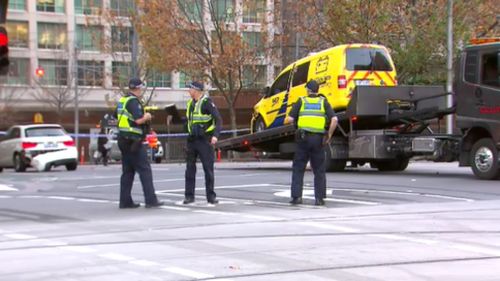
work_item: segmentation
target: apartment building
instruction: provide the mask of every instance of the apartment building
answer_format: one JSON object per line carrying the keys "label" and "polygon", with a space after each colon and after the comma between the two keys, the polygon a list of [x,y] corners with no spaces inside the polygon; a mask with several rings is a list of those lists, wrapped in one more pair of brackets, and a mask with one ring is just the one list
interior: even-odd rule
{"label": "apartment building", "polygon": [[[128,17],[130,12],[134,10],[135,0],[9,0],[8,12],[6,25],[10,40],[10,58],[11,64],[8,75],[0,78],[0,106],[29,114],[36,112],[46,113],[61,112],[71,120],[75,88],[77,88],[80,111],[87,115],[108,111],[120,95],[120,86],[131,76],[131,64],[134,45],[134,33]],[[235,12],[241,24],[248,27],[243,35],[252,44],[266,44],[259,39],[259,33],[268,32],[273,35],[280,31],[275,25],[270,28],[261,26],[262,17],[267,17],[266,22],[273,22],[274,14],[265,11],[275,11],[275,0],[252,0],[258,5],[251,5],[252,9],[246,8],[242,0],[188,0],[206,5],[211,1],[222,12]],[[160,107],[169,104],[176,104],[178,108],[185,108],[185,102],[188,98],[186,84],[191,78],[182,72],[161,73],[150,68],[147,80],[148,87],[156,89],[152,103]],[[279,60],[268,58],[264,55],[257,67],[260,73],[257,78],[245,86],[249,89],[259,89],[272,82],[276,69],[280,67]],[[119,19],[120,25],[101,19],[102,11],[109,11]],[[80,119],[85,122],[85,118]]]}

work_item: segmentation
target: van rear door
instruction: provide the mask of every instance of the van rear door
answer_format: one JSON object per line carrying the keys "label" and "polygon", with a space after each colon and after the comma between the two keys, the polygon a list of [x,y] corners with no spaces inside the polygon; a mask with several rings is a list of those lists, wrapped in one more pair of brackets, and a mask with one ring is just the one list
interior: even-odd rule
{"label": "van rear door", "polygon": [[394,86],[397,84],[395,67],[386,49],[378,47],[371,47],[364,45],[360,47],[350,47],[346,49],[346,61],[345,68],[346,86],[351,93],[355,86]]}

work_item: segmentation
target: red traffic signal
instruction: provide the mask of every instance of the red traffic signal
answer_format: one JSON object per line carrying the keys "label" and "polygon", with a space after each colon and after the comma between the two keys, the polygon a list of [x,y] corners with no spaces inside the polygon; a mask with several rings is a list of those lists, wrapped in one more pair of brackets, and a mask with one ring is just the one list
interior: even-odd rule
{"label": "red traffic signal", "polygon": [[36,68],[35,72],[36,76],[41,77],[43,77],[45,73],[44,69],[41,67],[37,67],[39,68]]}
{"label": "red traffic signal", "polygon": [[4,75],[7,73],[9,64],[8,53],[9,52],[8,45],[8,40],[9,42],[8,35],[6,29],[2,26],[0,26],[0,75]]}

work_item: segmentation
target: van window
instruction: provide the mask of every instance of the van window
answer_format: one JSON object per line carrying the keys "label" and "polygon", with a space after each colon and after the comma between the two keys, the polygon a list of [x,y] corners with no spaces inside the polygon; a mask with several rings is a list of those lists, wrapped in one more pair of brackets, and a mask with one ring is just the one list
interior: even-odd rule
{"label": "van window", "polygon": [[298,86],[306,83],[308,78],[308,73],[310,62],[307,62],[303,64],[297,67],[296,67],[292,83],[292,87]]}
{"label": "van window", "polygon": [[477,66],[478,52],[476,51],[468,51],[466,55],[465,63],[464,76],[465,81],[476,84],[477,82]]}
{"label": "van window", "polygon": [[494,87],[500,87],[499,59],[498,61],[500,53],[495,52],[493,53],[486,53],[481,56],[481,84]]}
{"label": "van window", "polygon": [[347,50],[347,69],[350,70],[373,71],[392,71],[392,67],[388,55],[385,50],[381,49],[369,48],[351,48]]}
{"label": "van window", "polygon": [[270,93],[271,96],[287,90],[288,88],[288,83],[291,70],[289,70],[287,71],[278,77],[274,83],[271,88]]}

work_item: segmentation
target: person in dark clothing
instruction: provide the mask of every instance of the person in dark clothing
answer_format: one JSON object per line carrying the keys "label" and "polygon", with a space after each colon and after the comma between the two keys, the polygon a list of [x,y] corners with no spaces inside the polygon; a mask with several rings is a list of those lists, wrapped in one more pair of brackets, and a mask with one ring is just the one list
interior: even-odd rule
{"label": "person in dark clothing", "polygon": [[185,179],[185,195],[184,204],[189,204],[195,201],[195,190],[196,162],[197,156],[201,160],[205,176],[206,198],[208,203],[213,204],[217,204],[216,195],[214,191],[214,145],[217,143],[221,129],[222,123],[221,117],[216,107],[210,98],[203,94],[203,84],[195,81],[190,83],[189,88],[189,93],[191,97],[187,104],[186,116],[187,118],[187,130],[189,134],[187,144],[187,153]]}
{"label": "person in dark clothing", "polygon": [[[287,123],[294,123],[297,129],[296,140],[297,146],[293,162],[293,169],[291,189],[292,200],[289,202],[292,204],[302,204],[303,180],[304,174],[307,163],[310,159],[311,165],[314,175],[315,205],[324,205],[324,199],[326,195],[325,156],[325,152],[324,147],[329,144],[338,122],[334,112],[327,100],[325,98],[318,95],[319,85],[315,80],[311,80],[305,85],[309,96],[300,98],[293,106],[287,118]],[[328,123],[330,123],[327,135],[325,135],[325,129]]]}
{"label": "person in dark clothing", "polygon": [[120,199],[119,208],[136,208],[141,205],[133,202],[131,194],[135,173],[139,173],[145,199],[145,208],[158,207],[165,203],[158,201],[153,184],[152,171],[148,158],[146,149],[143,144],[145,134],[144,129],[144,125],[151,120],[151,114],[144,111],[143,106],[139,100],[142,95],[142,90],[145,86],[140,79],[132,78],[129,82],[129,86],[130,92],[119,100],[116,112],[117,116],[119,133],[118,140],[118,145],[122,155],[122,174],[120,182]]}
{"label": "person in dark clothing", "polygon": [[103,163],[104,166],[107,166],[108,160],[108,155],[109,149],[107,148],[108,138],[105,132],[104,128],[101,128],[101,131],[100,131],[97,144],[98,144],[98,150],[101,154],[101,156]]}

